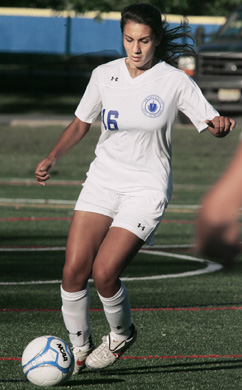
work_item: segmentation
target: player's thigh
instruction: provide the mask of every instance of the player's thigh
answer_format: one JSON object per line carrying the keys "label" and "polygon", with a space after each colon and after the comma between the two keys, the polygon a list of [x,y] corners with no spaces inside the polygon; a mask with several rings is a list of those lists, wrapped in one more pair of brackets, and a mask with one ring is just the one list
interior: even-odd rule
{"label": "player's thigh", "polygon": [[112,222],[112,218],[100,214],[82,211],[75,211],[70,228],[67,241],[65,265],[63,272],[63,284],[68,285],[72,283],[76,280],[82,281],[83,280],[87,280],[91,272],[93,261],[103,240],[107,233]]}
{"label": "player's thigh", "polygon": [[[102,296],[107,296],[111,294],[107,291],[114,288],[118,289],[117,281],[122,273],[135,256],[144,243],[144,241],[131,232],[126,229],[117,227],[111,227],[100,247],[96,256],[93,266],[93,276],[97,289]],[[118,291],[111,291],[114,294]]]}

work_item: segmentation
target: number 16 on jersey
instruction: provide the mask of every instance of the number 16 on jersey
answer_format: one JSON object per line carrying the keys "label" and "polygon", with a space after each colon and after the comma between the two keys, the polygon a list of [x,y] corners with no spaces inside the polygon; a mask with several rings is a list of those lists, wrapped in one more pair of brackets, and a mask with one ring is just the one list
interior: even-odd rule
{"label": "number 16 on jersey", "polygon": [[114,110],[109,110],[111,111],[106,112],[106,109],[103,109],[102,112],[102,120],[105,130],[115,131],[119,130],[117,120],[119,116],[119,115],[118,111]]}

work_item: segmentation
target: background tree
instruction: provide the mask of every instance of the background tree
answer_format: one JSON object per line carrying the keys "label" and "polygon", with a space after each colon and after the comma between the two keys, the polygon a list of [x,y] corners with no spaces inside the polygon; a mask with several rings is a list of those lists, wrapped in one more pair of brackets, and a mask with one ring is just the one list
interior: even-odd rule
{"label": "background tree", "polygon": [[[132,3],[137,0],[57,0],[1,0],[0,7],[15,7],[38,8],[50,8],[57,11],[66,10],[73,10],[82,13],[86,11],[93,11],[93,10],[101,12],[120,11],[125,6]],[[201,1],[187,0],[165,0],[162,1],[162,7],[160,0],[152,0],[149,2],[160,8],[162,13],[169,14],[195,15],[218,16],[226,16],[237,6],[241,4],[241,0],[217,0],[205,0]]]}

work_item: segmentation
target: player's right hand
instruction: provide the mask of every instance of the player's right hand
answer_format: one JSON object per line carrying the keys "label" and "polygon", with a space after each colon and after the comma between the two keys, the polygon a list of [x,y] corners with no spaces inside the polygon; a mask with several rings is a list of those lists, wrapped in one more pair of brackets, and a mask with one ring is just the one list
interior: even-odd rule
{"label": "player's right hand", "polygon": [[37,165],[35,172],[36,179],[39,184],[43,186],[45,186],[46,183],[45,183],[50,177],[49,173],[52,168],[54,167],[56,160],[49,157],[47,157]]}

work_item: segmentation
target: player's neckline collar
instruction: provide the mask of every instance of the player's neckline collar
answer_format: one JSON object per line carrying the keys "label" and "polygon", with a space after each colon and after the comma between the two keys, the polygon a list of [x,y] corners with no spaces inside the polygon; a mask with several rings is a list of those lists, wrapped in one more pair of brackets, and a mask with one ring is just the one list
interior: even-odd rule
{"label": "player's neckline collar", "polygon": [[156,66],[163,61],[160,60],[150,68],[146,70],[140,74],[134,77],[132,77],[129,71],[126,61],[127,57],[125,57],[123,63],[123,65],[125,69],[125,71],[129,79],[134,82],[138,80],[138,81],[144,77],[152,71],[153,71]]}

